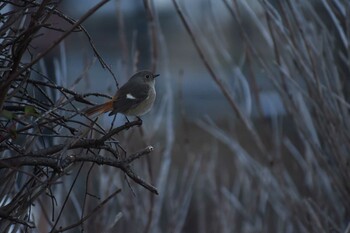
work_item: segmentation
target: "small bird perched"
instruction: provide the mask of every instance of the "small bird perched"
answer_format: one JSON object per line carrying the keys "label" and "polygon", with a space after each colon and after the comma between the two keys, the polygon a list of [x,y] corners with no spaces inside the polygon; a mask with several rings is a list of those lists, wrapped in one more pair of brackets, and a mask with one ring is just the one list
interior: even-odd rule
{"label": "small bird perched", "polygon": [[156,97],[155,84],[155,78],[159,76],[159,74],[153,74],[153,72],[145,70],[146,71],[140,71],[134,74],[117,92],[113,98],[105,103],[90,108],[85,111],[86,115],[90,116],[96,113],[104,113],[110,111],[109,116],[119,113],[129,116],[135,116],[139,117],[149,112],[153,105],[154,101]]}

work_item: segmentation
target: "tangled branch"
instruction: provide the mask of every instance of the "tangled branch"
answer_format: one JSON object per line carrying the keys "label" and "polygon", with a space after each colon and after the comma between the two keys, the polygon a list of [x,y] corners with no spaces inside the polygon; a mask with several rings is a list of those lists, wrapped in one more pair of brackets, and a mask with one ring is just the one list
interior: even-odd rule
{"label": "tangled branch", "polygon": [[[134,172],[131,166],[135,160],[151,153],[154,147],[148,146],[136,153],[130,154],[125,150],[123,145],[117,140],[118,134],[134,127],[143,125],[141,120],[131,121],[117,127],[112,127],[108,131],[98,124],[97,119],[90,118],[83,113],[87,105],[93,105],[90,96],[108,98],[112,97],[101,93],[79,93],[72,87],[65,87],[60,81],[60,77],[48,77],[41,72],[38,63],[43,58],[66,38],[73,33],[83,32],[102,66],[110,72],[117,83],[117,80],[98,52],[89,34],[81,24],[105,4],[109,0],[103,0],[76,21],[57,9],[59,1],[45,0],[40,3],[28,0],[6,1],[0,2],[0,10],[6,6],[13,10],[1,15],[0,35],[2,36],[0,47],[0,174],[7,178],[0,186],[0,228],[0,232],[7,232],[13,224],[31,228],[35,226],[30,216],[31,207],[35,201],[54,185],[58,179],[66,175],[66,171],[72,164],[88,162],[94,164],[117,168],[137,184],[148,190],[154,194],[158,194],[157,189]],[[45,35],[50,29],[61,33],[47,48],[37,53],[32,45],[34,40],[46,40]],[[58,28],[50,20],[53,15],[69,25],[66,29]],[[76,224],[81,224],[92,214],[88,214]],[[120,156],[119,150],[123,151],[128,156]],[[78,78],[75,83],[81,82],[82,78]],[[56,198],[51,194],[52,202]],[[107,198],[100,207],[111,198]],[[67,230],[77,225],[72,224]],[[19,178],[18,174],[25,176]]]}

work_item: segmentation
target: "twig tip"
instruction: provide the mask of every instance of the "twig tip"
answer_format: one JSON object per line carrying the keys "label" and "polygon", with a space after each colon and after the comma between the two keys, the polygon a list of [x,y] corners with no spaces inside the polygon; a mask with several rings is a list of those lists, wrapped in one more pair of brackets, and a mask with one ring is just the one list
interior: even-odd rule
{"label": "twig tip", "polygon": [[150,146],[148,146],[146,150],[149,152],[152,152],[154,149],[154,147]]}

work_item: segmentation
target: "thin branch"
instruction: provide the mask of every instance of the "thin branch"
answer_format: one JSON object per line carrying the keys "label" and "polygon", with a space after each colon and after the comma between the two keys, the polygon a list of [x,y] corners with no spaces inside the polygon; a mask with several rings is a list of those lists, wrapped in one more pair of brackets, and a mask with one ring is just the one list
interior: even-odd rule
{"label": "thin branch", "polygon": [[26,65],[19,71],[10,76],[10,80],[17,78],[17,77],[35,64],[46,55],[54,48],[59,44],[68,36],[87,19],[101,7],[109,1],[110,0],[102,0],[101,2],[96,5],[92,8],[86,13],[77,21],[73,24],[71,28],[69,29],[58,39],[49,47],[43,52],[40,54],[29,63]]}
{"label": "thin branch", "polygon": [[146,182],[141,178],[134,173],[130,168],[129,164],[145,155],[146,155],[153,151],[153,147],[149,146],[143,150],[137,153],[133,154],[126,158],[122,160],[116,160],[114,157],[113,159],[106,157],[89,153],[85,154],[77,154],[66,156],[62,161],[57,157],[44,156],[42,155],[37,156],[33,154],[29,156],[14,157],[0,160],[0,169],[5,168],[17,167],[24,166],[47,166],[52,168],[58,171],[64,171],[64,169],[68,167],[75,162],[91,162],[95,163],[99,165],[106,165],[118,168],[122,170],[133,180],[153,193],[158,194],[158,192],[156,188]]}
{"label": "thin branch", "polygon": [[[176,0],[172,0],[174,6],[178,15],[179,16],[197,51],[204,65],[208,71],[210,75],[228,101],[231,107],[235,112],[246,128],[251,135],[255,142],[255,143],[262,152],[266,152],[266,149],[255,129],[253,125],[242,112],[223,82],[215,73],[199,44],[197,38],[194,34],[186,18],[182,12]],[[269,153],[263,153],[267,155]]]}
{"label": "thin branch", "polygon": [[78,170],[68,191],[68,194],[67,194],[58,214],[57,218],[53,226],[52,225],[52,230],[49,232],[51,233],[53,232],[58,223],[66,205],[69,199],[70,195],[71,194],[77,180],[84,165],[82,162]]}
{"label": "thin branch", "polygon": [[103,201],[98,205],[91,211],[87,215],[82,218],[77,222],[69,226],[56,230],[50,231],[53,233],[57,233],[66,231],[74,228],[80,225],[86,221],[88,219],[98,212],[101,208],[103,208],[106,203],[119,193],[121,192],[121,189],[118,189],[110,195]]}
{"label": "thin branch", "polygon": [[2,211],[0,211],[0,218],[6,219],[13,222],[18,223],[27,227],[31,228],[35,228],[35,224],[32,222],[28,222],[18,218],[10,216],[9,214]]}

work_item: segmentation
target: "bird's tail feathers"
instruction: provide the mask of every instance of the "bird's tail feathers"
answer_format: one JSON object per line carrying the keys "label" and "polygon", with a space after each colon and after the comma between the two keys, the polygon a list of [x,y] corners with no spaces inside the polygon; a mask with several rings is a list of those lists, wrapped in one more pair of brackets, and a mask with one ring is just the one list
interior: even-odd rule
{"label": "bird's tail feathers", "polygon": [[85,111],[85,114],[89,116],[94,114],[97,113],[101,113],[99,114],[104,113],[110,111],[113,109],[113,101],[108,101],[108,102],[98,105],[95,106],[90,108]]}

